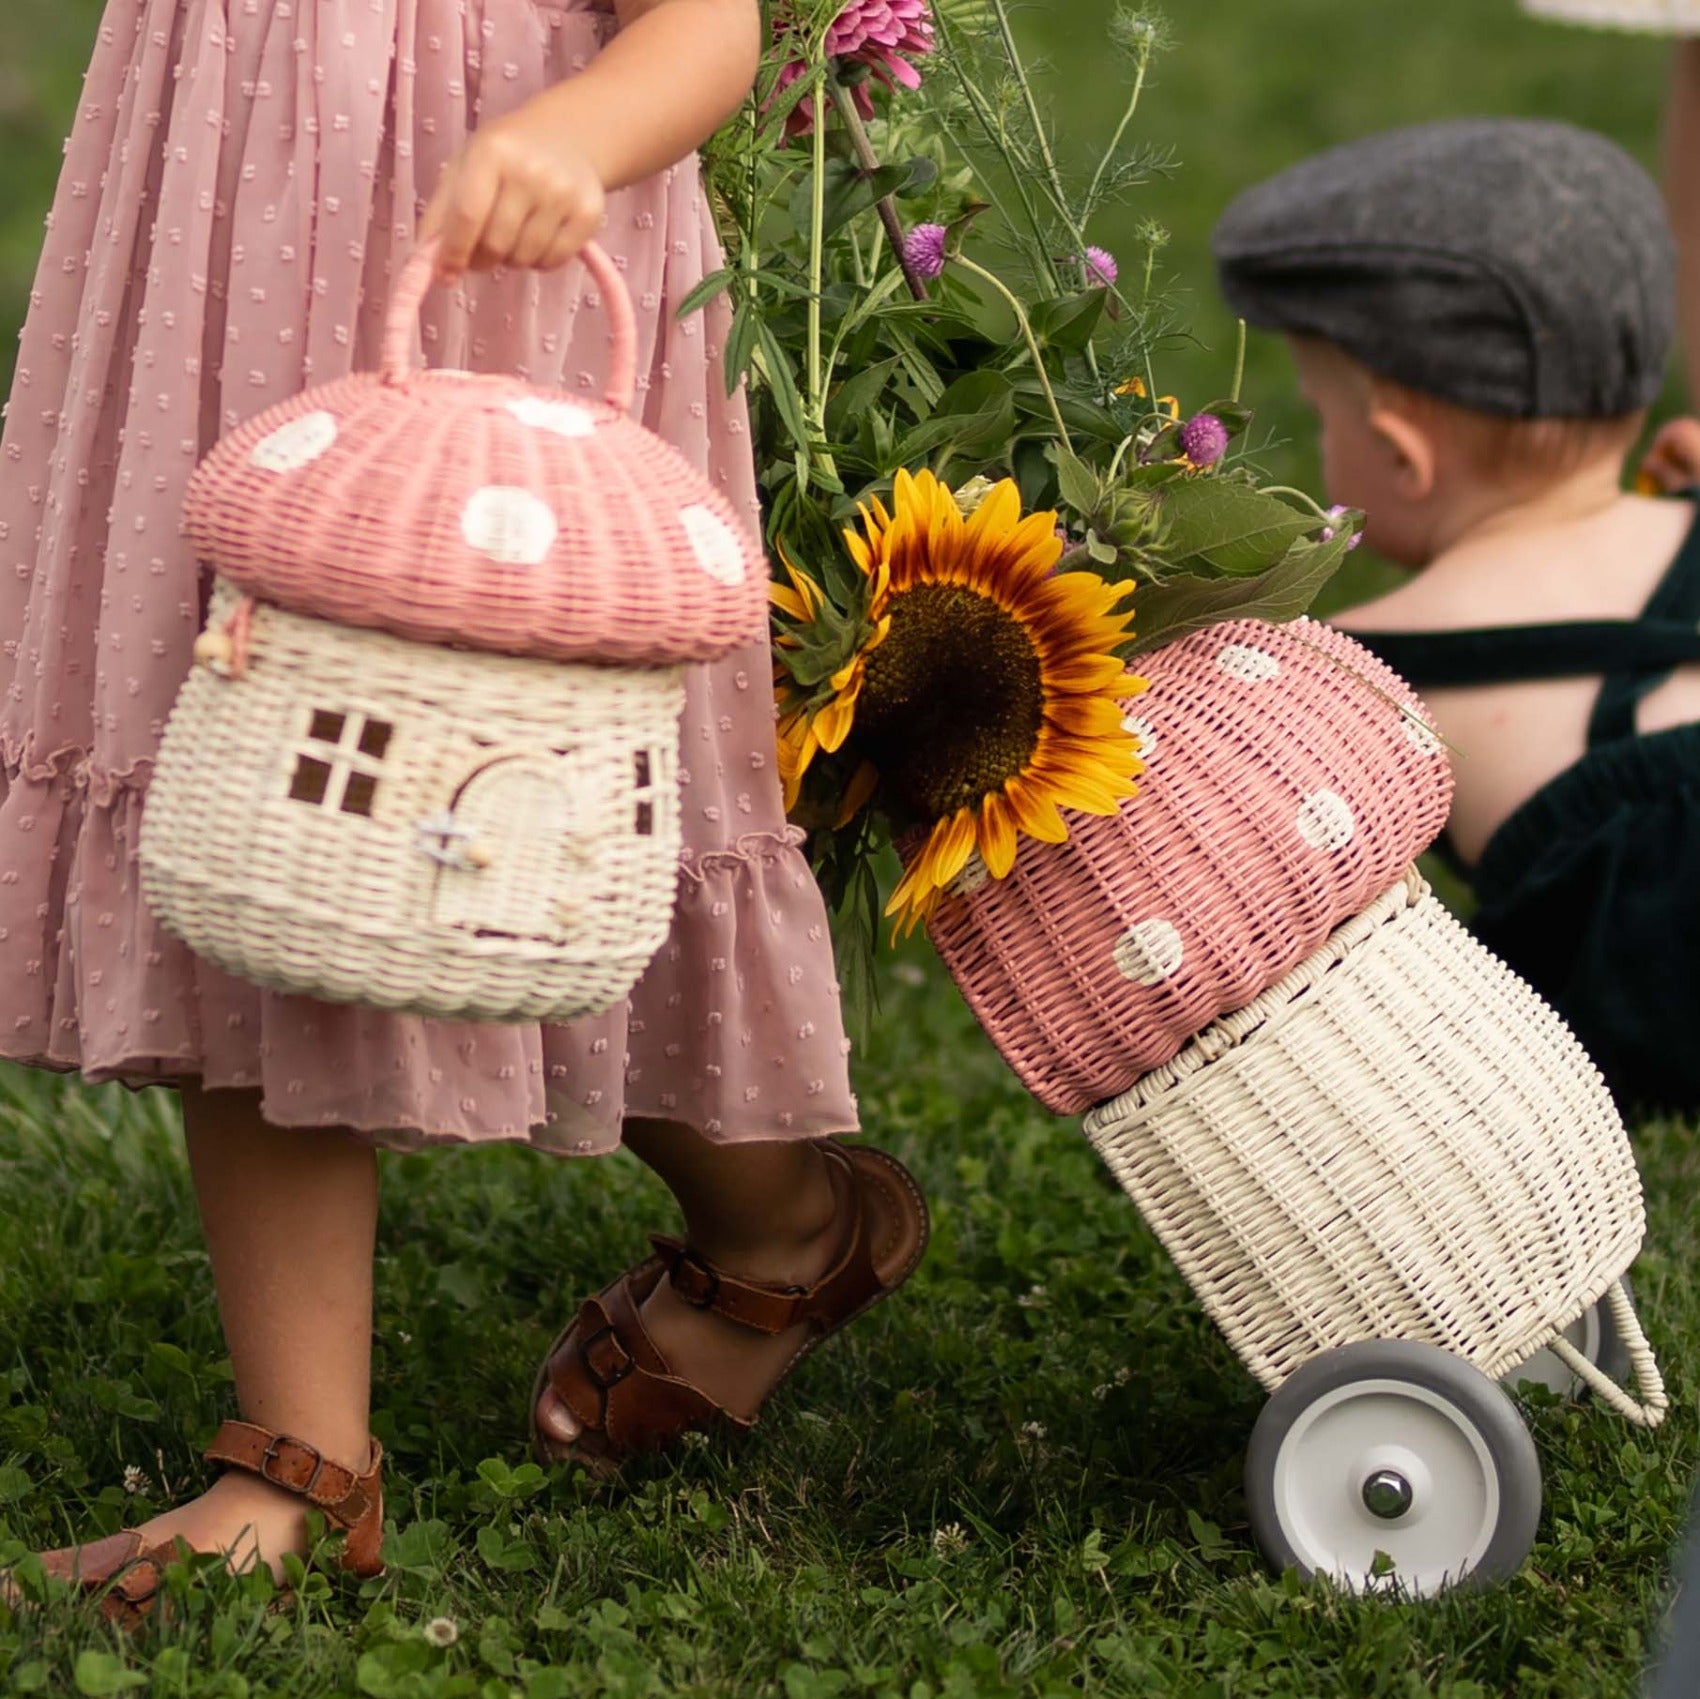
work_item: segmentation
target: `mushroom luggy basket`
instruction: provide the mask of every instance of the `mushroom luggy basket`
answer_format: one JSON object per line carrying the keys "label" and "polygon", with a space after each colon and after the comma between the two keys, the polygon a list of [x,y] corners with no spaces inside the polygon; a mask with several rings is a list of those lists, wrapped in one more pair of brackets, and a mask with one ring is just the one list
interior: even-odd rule
{"label": "mushroom luggy basket", "polygon": [[1140,754],[1139,790],[1110,816],[1072,818],[1065,842],[1021,844],[1006,878],[993,880],[976,854],[946,889],[929,921],[930,937],[985,1028],[1029,1089],[1054,1111],[1076,1114],[1127,1089],[1215,1018],[1248,1003],[1381,893],[1444,826],[1453,787],[1444,750],[1407,687],[1356,643],[1325,626],[1306,620],[1282,627],[1244,620],[1210,628],[1143,657],[1144,693],[1123,705]]}
{"label": "mushroom luggy basket", "polygon": [[606,400],[570,399],[508,377],[410,369],[410,350],[432,256],[416,255],[396,292],[382,370],[315,389],[248,422],[214,448],[191,483],[185,524],[217,578],[208,621],[160,751],[141,838],[144,890],[165,926],[218,966],[273,987],[333,999],[477,1020],[569,1019],[605,1008],[629,989],[667,934],[677,889],[679,667],[762,637],[766,565],[742,522],[704,477],[629,416],[635,362],[631,306],[614,266],[594,247],[585,254],[613,333],[612,375]]}

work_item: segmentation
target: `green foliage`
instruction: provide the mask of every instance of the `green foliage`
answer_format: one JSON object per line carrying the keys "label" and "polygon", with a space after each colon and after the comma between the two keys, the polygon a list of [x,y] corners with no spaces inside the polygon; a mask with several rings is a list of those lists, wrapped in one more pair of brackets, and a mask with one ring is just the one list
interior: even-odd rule
{"label": "green foliage", "polygon": [[[703,1699],[1103,1694],[1154,1699],[1375,1699],[1630,1699],[1653,1635],[1698,1453],[1690,1343],[1700,1329],[1700,1248],[1689,1203],[1700,1177],[1692,1129],[1656,1124],[1639,1134],[1653,1220],[1637,1291],[1675,1395],[1669,1426],[1643,1436],[1604,1410],[1543,1399],[1529,1409],[1547,1479],[1547,1510],[1530,1567],[1506,1588],[1420,1607],[1354,1600],[1266,1574],[1249,1539],[1239,1468],[1261,1397],[1072,1125],[1039,1112],[1004,1067],[928,952],[914,947],[883,961],[888,1017],[856,1073],[866,1126],[916,1170],[936,1213],[933,1250],[911,1286],[809,1361],[745,1444],[691,1447],[608,1491],[536,1469],[525,1457],[525,1404],[535,1364],[574,1305],[671,1223],[666,1193],[629,1157],[568,1164],[512,1147],[386,1159],[377,1295],[376,1426],[390,1453],[388,1576],[369,1584],[297,1568],[295,1597],[194,1564],[172,1572],[172,1619],[125,1641],[64,1598],[0,1617],[0,1690],[21,1695],[135,1694],[145,1699],[597,1699],[621,1694]],[[167,1102],[0,1072],[0,1468],[0,1558],[141,1519],[206,1482],[197,1453],[229,1406],[228,1372],[177,1132]],[[481,1298],[468,1308],[444,1268],[470,1270]]]}
{"label": "green foliage", "polygon": [[[729,290],[735,303],[725,354],[727,384],[750,379],[758,473],[774,555],[821,585],[805,617],[786,607],[777,621],[786,724],[796,727],[807,770],[794,818],[811,830],[811,859],[831,901],[846,1020],[857,1037],[869,1031],[880,898],[876,859],[907,822],[851,739],[836,758],[815,760],[800,729],[834,702],[846,667],[874,635],[869,581],[847,565],[838,533],[903,473],[929,470],[953,491],[1013,479],[1026,512],[1052,512],[1066,541],[1060,569],[1096,572],[1164,592],[1135,600],[1141,649],[1202,624],[1201,611],[1288,619],[1303,611],[1340,562],[1361,515],[1332,519],[1304,495],[1268,492],[1245,450],[1252,413],[1236,393],[1198,408],[1226,427],[1228,454],[1203,465],[1186,459],[1178,402],[1154,399],[1156,349],[1174,322],[1153,270],[1162,232],[1142,230],[1143,268],[1127,253],[1101,271],[1088,258],[1094,217],[1166,171],[1167,161],[1130,138],[1148,76],[1167,35],[1156,18],[1121,9],[1099,25],[1101,49],[1127,80],[1118,122],[1095,143],[1089,175],[1064,170],[1005,0],[943,5],[921,89],[894,91],[871,122],[861,116],[846,80],[859,66],[824,59],[819,17],[779,3],[771,15],[794,23],[768,58],[748,110],[710,146],[707,168],[730,259],[680,310]],[[925,223],[942,233],[943,269],[909,256],[905,235]],[[844,826],[848,787],[872,776],[872,789],[857,798],[879,824]],[[813,115],[807,135],[790,133],[801,114]],[[780,93],[787,63],[799,78]]]}

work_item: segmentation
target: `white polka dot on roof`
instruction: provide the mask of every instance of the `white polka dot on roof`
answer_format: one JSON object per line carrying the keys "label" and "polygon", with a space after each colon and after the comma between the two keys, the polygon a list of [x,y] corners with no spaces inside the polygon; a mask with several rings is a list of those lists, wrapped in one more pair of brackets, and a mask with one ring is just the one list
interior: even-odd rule
{"label": "white polka dot on roof", "polygon": [[1296,823],[1300,837],[1312,848],[1333,851],[1344,847],[1353,838],[1355,831],[1355,817],[1344,798],[1331,790],[1321,790],[1305,798],[1298,811]]}
{"label": "white polka dot on roof", "polygon": [[1167,919],[1151,918],[1138,923],[1121,936],[1114,948],[1114,963],[1125,978],[1140,986],[1153,986],[1171,977],[1180,967],[1184,958],[1184,950],[1178,930]]}
{"label": "white polka dot on roof", "polygon": [[1401,730],[1408,743],[1422,755],[1438,755],[1443,747],[1442,740],[1431,728],[1408,712],[1400,712]]}
{"label": "white polka dot on roof", "polygon": [[538,565],[547,555],[557,535],[557,521],[549,506],[533,493],[518,486],[492,485],[477,489],[463,507],[461,522],[463,537],[473,549],[498,563],[512,565]]}
{"label": "white polka dot on roof", "polygon": [[950,889],[954,894],[968,896],[981,889],[990,879],[989,871],[978,851],[971,851],[968,860],[952,882]]}
{"label": "white polka dot on roof", "polygon": [[289,421],[263,438],[250,453],[250,463],[261,470],[280,474],[298,470],[320,457],[336,441],[338,430],[336,418],[323,409],[307,413]]}
{"label": "white polka dot on roof", "polygon": [[714,579],[727,586],[735,586],[744,580],[746,573],[744,550],[732,529],[717,515],[704,505],[694,504],[679,511],[679,520],[698,564]]}
{"label": "white polka dot on roof", "polygon": [[1136,739],[1138,755],[1148,767],[1155,758],[1159,745],[1158,733],[1150,721],[1143,717],[1129,713],[1122,718],[1122,727]]}
{"label": "white polka dot on roof", "polygon": [[1265,651],[1249,645],[1239,644],[1227,644],[1216,655],[1217,666],[1224,673],[1248,682],[1263,682],[1279,677],[1282,670],[1279,661]]}
{"label": "white polka dot on roof", "polygon": [[736,533],[719,514],[698,502],[678,510],[678,521],[685,529],[685,538],[700,567],[719,584],[732,585],[745,582],[745,553]]}
{"label": "white polka dot on roof", "polygon": [[581,405],[568,401],[552,401],[541,397],[527,396],[511,400],[506,405],[509,412],[523,424],[567,438],[578,438],[592,435],[598,426],[595,415]]}

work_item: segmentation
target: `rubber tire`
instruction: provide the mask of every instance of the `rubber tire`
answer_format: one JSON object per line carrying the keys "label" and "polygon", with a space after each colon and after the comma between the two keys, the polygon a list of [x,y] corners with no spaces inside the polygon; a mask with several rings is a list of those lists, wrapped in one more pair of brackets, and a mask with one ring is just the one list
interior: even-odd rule
{"label": "rubber tire", "polygon": [[1310,1360],[1284,1382],[1264,1405],[1251,1437],[1245,1465],[1245,1491],[1253,1533],[1269,1564],[1278,1572],[1295,1567],[1307,1581],[1315,1576],[1290,1544],[1280,1524],[1275,1497],[1275,1467],[1284,1441],[1301,1414],[1316,1400],[1350,1383],[1371,1380],[1400,1380],[1441,1395],[1470,1422],[1486,1446],[1499,1478],[1500,1519],[1478,1565],[1443,1590],[1478,1589],[1517,1574],[1534,1544],[1543,1500],[1541,1469],[1532,1436],[1505,1389],[1463,1360],[1433,1345],[1394,1341],[1369,1341],[1336,1348]]}
{"label": "rubber tire", "polygon": [[[1627,1344],[1617,1330],[1606,1296],[1602,1295],[1601,1299],[1591,1307],[1598,1313],[1599,1341],[1595,1364],[1607,1377],[1620,1386],[1625,1385],[1632,1370]],[[1633,1307],[1634,1291],[1628,1277],[1624,1275],[1619,1282]],[[1517,1370],[1511,1370],[1501,1381],[1508,1389],[1515,1392]],[[1569,1395],[1579,1400],[1591,1395],[1591,1389],[1584,1383]]]}

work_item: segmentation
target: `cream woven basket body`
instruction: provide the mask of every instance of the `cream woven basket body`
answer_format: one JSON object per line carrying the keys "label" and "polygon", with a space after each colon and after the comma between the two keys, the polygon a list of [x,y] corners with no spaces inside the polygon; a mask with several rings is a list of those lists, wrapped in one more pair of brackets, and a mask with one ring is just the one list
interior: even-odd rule
{"label": "cream woven basket body", "polygon": [[[1085,1131],[1251,1372],[1271,1391],[1320,1353],[1366,1340],[1436,1345],[1495,1379],[1529,1358],[1615,1289],[1643,1241],[1643,1199],[1628,1138],[1599,1074],[1558,1016],[1455,921],[1413,871],[1247,1008],[1213,1023],[1175,1058],[1087,1117]],[[1625,1301],[1630,1353],[1645,1401],[1637,1403],[1591,1368],[1572,1363],[1619,1410],[1656,1423],[1666,1404],[1649,1349]]]}
{"label": "cream woven basket body", "polygon": [[[605,1008],[629,989],[669,931],[678,867],[677,726],[683,691],[678,669],[601,668],[470,652],[436,651],[425,666],[414,642],[261,605],[253,612],[242,675],[200,666],[181,694],[153,776],[144,823],[146,899],[192,949],[224,970],[275,988],[447,1017],[567,1020]],[[243,606],[237,591],[221,584],[211,614],[217,630]]]}
{"label": "cream woven basket body", "polygon": [[164,926],[215,965],[278,990],[448,1018],[566,1021],[606,1009],[629,991],[669,932],[678,888],[680,667],[764,637],[766,573],[754,541],[706,477],[628,415],[634,387],[634,316],[616,268],[594,245],[584,255],[610,319],[612,380],[606,400],[566,398],[505,376],[412,370],[410,356],[432,254],[412,259],[391,307],[382,373],[348,376],[258,415],[222,440],[191,480],[184,521],[217,581],[209,621],[161,744],[143,816],[140,849],[144,895]]}
{"label": "cream woven basket body", "polygon": [[1331,931],[1385,890],[1445,826],[1452,790],[1450,764],[1416,697],[1394,673],[1346,635],[1308,619],[1282,626],[1242,620],[1211,627],[1141,658],[1149,689],[1126,705],[1144,764],[1137,793],[1110,818],[1070,814],[1066,843],[1021,841],[1012,871],[994,881],[972,860],[929,923],[929,936],[985,1030],[1030,1091],[1056,1113],[1079,1113],[1127,1089],[1224,1012],[1242,1007],[1326,942]]}

